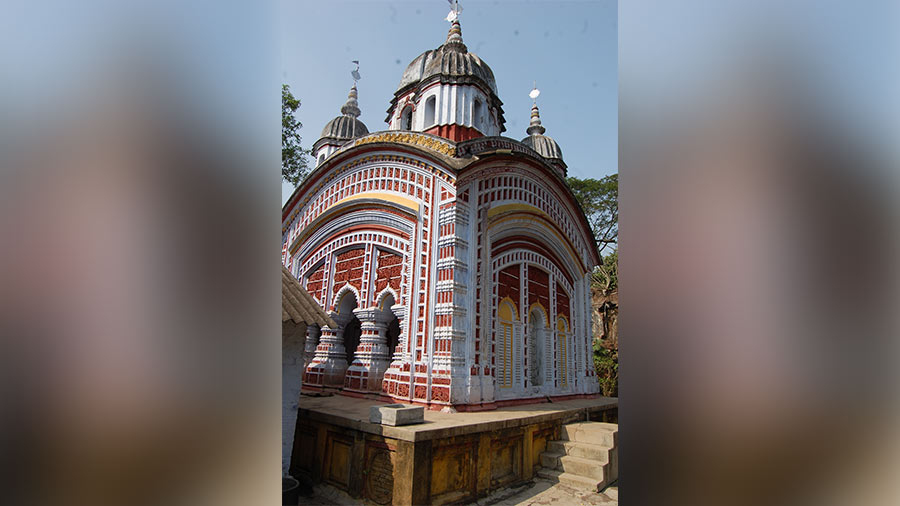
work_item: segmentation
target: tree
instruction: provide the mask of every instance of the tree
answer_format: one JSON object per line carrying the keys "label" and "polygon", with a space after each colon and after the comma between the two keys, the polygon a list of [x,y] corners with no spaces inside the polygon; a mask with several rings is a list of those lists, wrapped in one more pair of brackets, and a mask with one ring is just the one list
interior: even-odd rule
{"label": "tree", "polygon": [[618,228],[618,174],[613,174],[599,179],[581,179],[570,176],[566,179],[576,199],[581,206],[592,229],[601,256],[607,248],[611,248],[617,242]]}
{"label": "tree", "polygon": [[[617,277],[618,195],[618,174],[614,174],[598,179],[581,179],[568,176],[567,181],[576,199],[581,206],[592,230],[598,248],[598,252],[603,260],[602,265],[595,270],[592,280],[594,285],[598,285],[607,293],[616,289]],[[612,251],[604,257],[604,254],[608,249]]]}
{"label": "tree", "polygon": [[592,230],[602,262],[597,266],[592,274],[591,290],[593,327],[596,334],[593,343],[593,358],[602,394],[606,396],[618,396],[618,299],[617,295],[618,261],[617,243],[618,235],[618,182],[617,173],[600,179],[583,179],[568,177],[567,181],[576,199],[581,206]]}
{"label": "tree", "polygon": [[301,147],[301,137],[299,133],[302,124],[295,118],[294,114],[300,107],[300,100],[295,98],[291,93],[288,85],[283,84],[282,91],[282,175],[284,180],[296,186],[309,174],[309,166],[307,156],[311,152]]}

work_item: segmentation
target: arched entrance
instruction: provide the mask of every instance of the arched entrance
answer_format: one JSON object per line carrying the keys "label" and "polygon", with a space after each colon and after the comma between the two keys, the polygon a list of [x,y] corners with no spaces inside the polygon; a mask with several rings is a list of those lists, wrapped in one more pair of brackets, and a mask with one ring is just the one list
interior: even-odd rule
{"label": "arched entrance", "polygon": [[395,299],[392,293],[386,293],[382,299],[378,307],[380,315],[379,320],[386,323],[385,335],[385,339],[384,343],[387,347],[387,360],[389,361],[395,350],[398,344],[401,329],[399,319],[393,312],[391,308],[395,303]]}
{"label": "arched entrance", "polygon": [[345,350],[347,363],[351,363],[359,345],[361,332],[361,322],[355,314],[353,310],[358,307],[358,300],[353,292],[349,291],[343,295],[338,304],[338,317],[334,319],[339,322],[343,327],[342,337]]}
{"label": "arched entrance", "polygon": [[399,344],[399,338],[401,331],[399,318],[395,315],[389,324],[386,332],[389,354],[390,356],[395,352],[396,348]]}
{"label": "arched entrance", "polygon": [[345,326],[343,337],[348,363],[352,363],[354,359],[360,342],[361,332],[361,322],[355,315]]}
{"label": "arched entrance", "polygon": [[544,354],[547,330],[547,322],[543,310],[538,305],[531,309],[528,319],[528,359],[529,379],[531,386],[541,386],[544,382],[546,363],[545,365]]}

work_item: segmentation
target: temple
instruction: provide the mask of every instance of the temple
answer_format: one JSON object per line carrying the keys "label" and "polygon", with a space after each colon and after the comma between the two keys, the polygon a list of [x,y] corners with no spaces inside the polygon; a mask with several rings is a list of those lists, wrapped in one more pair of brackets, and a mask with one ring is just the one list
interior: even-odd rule
{"label": "temple", "polygon": [[558,143],[545,134],[536,102],[532,106],[530,124],[522,141],[500,136],[506,129],[502,104],[491,68],[464,45],[459,19],[454,19],[444,44],[415,58],[404,72],[387,111],[387,130],[371,133],[361,120],[356,83],[338,117],[327,124],[313,147],[316,167],[283,206],[282,263],[337,324],[308,327],[303,378],[303,390],[333,389],[347,395],[425,405],[430,409],[483,410],[505,405],[593,395],[600,391],[592,361],[590,273],[600,260],[590,227],[565,181],[567,168]]}

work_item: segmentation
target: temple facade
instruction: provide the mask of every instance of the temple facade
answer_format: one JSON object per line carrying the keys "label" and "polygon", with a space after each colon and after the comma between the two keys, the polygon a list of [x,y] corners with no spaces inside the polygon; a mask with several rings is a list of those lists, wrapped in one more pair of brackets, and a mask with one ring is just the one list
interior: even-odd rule
{"label": "temple facade", "polygon": [[371,133],[361,120],[355,83],[339,116],[327,124],[313,148],[317,167],[283,206],[283,263],[338,325],[308,327],[303,389],[338,389],[346,395],[373,396],[440,409],[479,410],[506,404],[597,394],[599,388],[592,361],[590,272],[601,261],[588,224],[565,181],[566,167],[559,145],[544,132],[536,103],[524,140],[504,137],[505,120],[494,77],[488,65],[464,46],[459,20],[453,20],[445,44],[421,54],[408,65],[387,111],[387,130]]}

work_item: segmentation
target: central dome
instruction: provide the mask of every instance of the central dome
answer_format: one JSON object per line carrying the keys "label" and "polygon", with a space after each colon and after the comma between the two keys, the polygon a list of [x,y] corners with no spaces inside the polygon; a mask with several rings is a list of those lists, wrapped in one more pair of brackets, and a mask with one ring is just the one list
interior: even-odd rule
{"label": "central dome", "polygon": [[438,75],[442,82],[459,83],[470,83],[475,82],[485,85],[492,94],[498,95],[496,83],[493,73],[489,66],[475,54],[469,52],[462,40],[461,29],[458,20],[454,20],[445,43],[436,49],[426,51],[414,59],[405,70],[401,79],[397,92],[420,83],[423,83]]}
{"label": "central dome", "polygon": [[463,41],[459,19],[453,19],[445,43],[435,49],[425,51],[415,58],[406,68],[389,106],[385,120],[391,130],[403,130],[420,131],[440,136],[457,142],[484,135],[498,135],[505,130],[505,120],[493,71],[478,55],[469,52]]}
{"label": "central dome", "polygon": [[461,83],[477,81],[484,85],[494,94],[498,94],[496,82],[492,71],[488,65],[475,54],[465,51],[454,50],[445,44],[436,49],[426,51],[414,59],[408,66],[404,72],[397,90],[398,92],[435,76],[445,76],[447,82]]}

